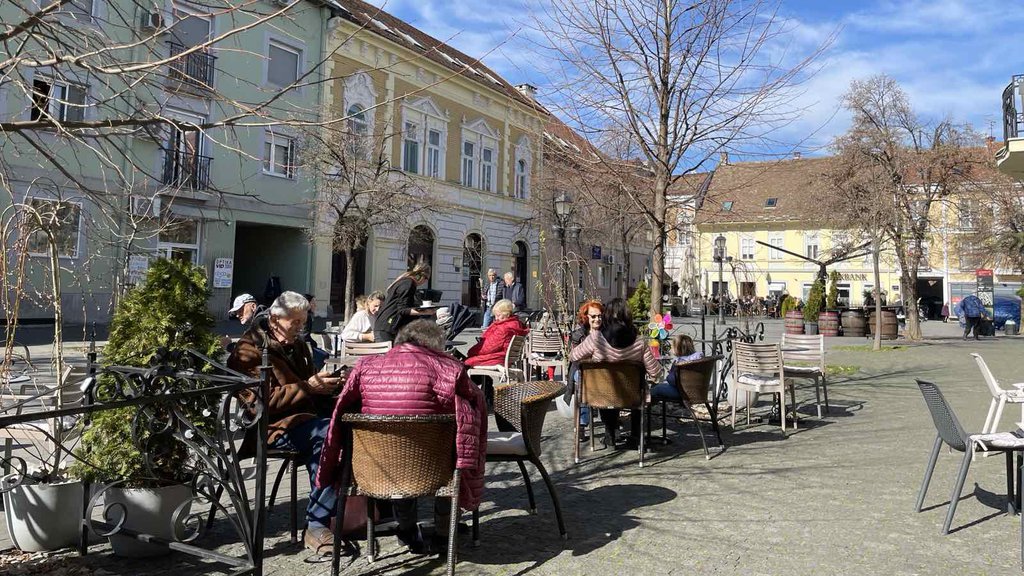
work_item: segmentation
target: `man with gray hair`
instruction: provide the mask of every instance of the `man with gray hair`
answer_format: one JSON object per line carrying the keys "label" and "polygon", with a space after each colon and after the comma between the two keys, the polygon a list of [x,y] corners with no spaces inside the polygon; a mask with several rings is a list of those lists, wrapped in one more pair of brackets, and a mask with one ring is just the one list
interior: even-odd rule
{"label": "man with gray hair", "polygon": [[526,300],[525,289],[521,282],[517,280],[512,272],[505,272],[504,278],[503,298],[511,301],[515,307],[516,311],[520,311],[526,308]]}
{"label": "man with gray hair", "polygon": [[[270,447],[297,451],[308,470],[312,484],[319,466],[320,456],[330,420],[321,416],[329,411],[331,395],[340,388],[343,378],[325,371],[317,373],[309,347],[299,336],[307,318],[310,303],[302,294],[287,290],[277,297],[265,315],[259,316],[239,340],[227,362],[228,368],[259,378],[263,349],[267,350],[270,365],[269,386],[264,392],[264,405],[268,413],[269,423],[267,443]],[[329,528],[336,501],[334,486],[311,489],[306,514],[308,524],[304,534],[304,541],[307,548],[318,554],[330,555],[333,544],[333,536]],[[252,391],[239,392],[239,399],[249,407],[256,397]]]}
{"label": "man with gray hair", "polygon": [[503,285],[499,280],[495,269],[489,268],[487,271],[487,282],[482,286],[481,295],[481,305],[484,309],[483,320],[481,328],[486,329],[493,320],[492,308],[495,303],[502,298],[502,293]]}

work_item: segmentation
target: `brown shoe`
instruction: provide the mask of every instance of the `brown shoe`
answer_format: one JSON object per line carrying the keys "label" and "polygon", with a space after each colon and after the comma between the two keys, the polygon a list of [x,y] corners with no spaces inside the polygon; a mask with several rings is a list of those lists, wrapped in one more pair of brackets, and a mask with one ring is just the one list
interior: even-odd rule
{"label": "brown shoe", "polygon": [[333,549],[334,535],[328,528],[320,526],[314,527],[307,527],[304,532],[303,539],[305,548],[311,551],[315,554],[323,556],[330,556]]}

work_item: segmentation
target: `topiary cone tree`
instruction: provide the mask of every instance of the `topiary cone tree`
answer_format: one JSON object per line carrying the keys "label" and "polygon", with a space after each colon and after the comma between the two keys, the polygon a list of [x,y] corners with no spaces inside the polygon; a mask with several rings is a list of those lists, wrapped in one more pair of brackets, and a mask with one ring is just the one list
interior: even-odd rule
{"label": "topiary cone tree", "polygon": [[829,287],[826,299],[826,310],[836,310],[838,306],[839,291],[840,273],[834,269],[829,276]]}
{"label": "topiary cone tree", "polygon": [[819,314],[824,298],[824,285],[823,280],[819,279],[814,282],[806,300],[803,311],[804,317],[805,323],[817,323]]}
{"label": "topiary cone tree", "polygon": [[[112,317],[109,341],[103,350],[102,365],[107,366],[130,366],[147,367],[154,363],[158,349],[181,351],[192,349],[210,356],[217,353],[219,344],[213,332],[214,321],[206,306],[210,294],[204,269],[187,262],[162,259],[152,262],[143,283],[133,289],[121,300]],[[91,424],[83,433],[79,456],[74,472],[83,479],[106,483],[121,481],[126,488],[152,487],[189,481],[188,457],[185,447],[171,436],[172,430],[153,430],[142,418],[138,407],[96,412]],[[202,398],[178,404],[178,409],[201,428],[210,428],[213,417],[209,407],[218,400]],[[96,388],[97,402],[114,396],[114,380],[109,376],[102,376]],[[150,422],[161,422],[166,414],[165,409],[155,405]],[[143,457],[135,442],[139,432],[146,448],[147,458]]]}

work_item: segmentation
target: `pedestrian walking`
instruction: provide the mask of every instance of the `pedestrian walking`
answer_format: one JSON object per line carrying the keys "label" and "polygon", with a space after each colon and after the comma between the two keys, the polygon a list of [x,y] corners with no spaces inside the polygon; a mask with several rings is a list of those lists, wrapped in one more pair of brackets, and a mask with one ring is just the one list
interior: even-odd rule
{"label": "pedestrian walking", "polygon": [[490,325],[493,320],[493,315],[492,308],[496,302],[502,299],[503,287],[503,283],[499,280],[495,269],[491,268],[487,270],[487,282],[481,291],[481,303],[484,309],[483,320],[481,328],[485,329]]}
{"label": "pedestrian walking", "polygon": [[979,339],[982,319],[991,317],[979,298],[974,294],[970,294],[962,299],[958,304],[956,310],[958,317],[964,318],[965,326],[963,337],[963,341],[967,339],[973,329],[975,341]]}

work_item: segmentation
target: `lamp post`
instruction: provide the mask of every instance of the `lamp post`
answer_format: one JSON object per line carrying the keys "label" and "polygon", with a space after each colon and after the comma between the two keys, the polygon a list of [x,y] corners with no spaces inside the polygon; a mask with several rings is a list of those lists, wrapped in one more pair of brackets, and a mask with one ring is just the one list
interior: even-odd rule
{"label": "lamp post", "polygon": [[723,267],[725,262],[732,262],[732,257],[726,255],[726,239],[724,235],[720,235],[714,239],[714,247],[713,260],[718,263],[718,313],[719,317],[718,324],[725,325],[724,312],[723,275]]}
{"label": "lamp post", "polygon": [[[573,209],[571,196],[564,192],[559,192],[554,199],[555,229],[560,245],[561,289],[563,290],[562,307],[565,314],[570,314],[569,290],[571,285],[569,281],[569,269],[566,246],[567,236],[570,231],[570,221]],[[579,227],[571,227],[578,235]]]}

